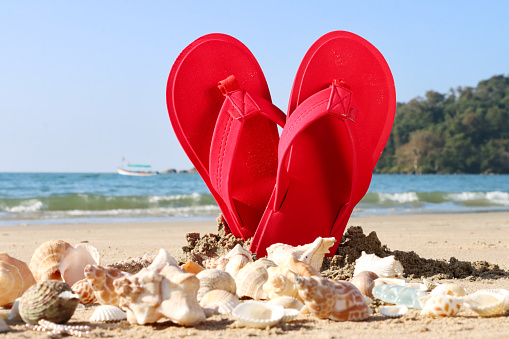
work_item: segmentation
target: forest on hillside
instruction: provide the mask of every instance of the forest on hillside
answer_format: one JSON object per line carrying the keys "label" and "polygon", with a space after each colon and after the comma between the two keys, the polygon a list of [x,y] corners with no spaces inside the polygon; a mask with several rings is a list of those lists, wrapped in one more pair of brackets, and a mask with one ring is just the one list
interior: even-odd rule
{"label": "forest on hillside", "polygon": [[418,97],[406,103],[397,103],[395,121],[389,140],[375,169],[376,173],[413,173],[417,174],[436,173],[509,173],[509,76],[498,75],[479,82],[477,87],[460,87],[445,94],[429,91],[422,97]]}

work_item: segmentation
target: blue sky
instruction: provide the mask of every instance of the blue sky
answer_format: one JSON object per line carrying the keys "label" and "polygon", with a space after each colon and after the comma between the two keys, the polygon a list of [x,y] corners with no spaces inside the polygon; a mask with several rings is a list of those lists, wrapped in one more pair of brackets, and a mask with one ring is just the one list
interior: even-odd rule
{"label": "blue sky", "polygon": [[192,166],[173,133],[166,110],[165,90],[168,73],[181,50],[198,37],[213,32],[227,33],[242,41],[256,56],[265,74],[275,104],[285,111],[295,73],[304,54],[314,41],[331,30],[347,30],[360,35],[375,45],[383,54],[392,70],[395,81],[398,101],[406,102],[431,90],[445,93],[458,86],[475,86],[481,80],[497,75],[509,73],[509,1],[238,1],[110,1],[0,1],[0,172],[20,171],[67,172],[114,172],[123,157],[134,163],[150,163],[157,171],[169,168],[186,169]]}

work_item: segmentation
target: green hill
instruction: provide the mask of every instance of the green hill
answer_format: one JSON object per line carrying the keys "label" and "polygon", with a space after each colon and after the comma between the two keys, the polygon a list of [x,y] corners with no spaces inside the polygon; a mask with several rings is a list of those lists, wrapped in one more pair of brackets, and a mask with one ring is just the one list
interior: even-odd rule
{"label": "green hill", "polygon": [[398,103],[394,125],[387,145],[374,171],[384,173],[509,173],[509,77],[499,75],[479,82],[476,88],[468,87],[460,87],[445,94],[429,91],[422,97],[415,98],[407,103]]}

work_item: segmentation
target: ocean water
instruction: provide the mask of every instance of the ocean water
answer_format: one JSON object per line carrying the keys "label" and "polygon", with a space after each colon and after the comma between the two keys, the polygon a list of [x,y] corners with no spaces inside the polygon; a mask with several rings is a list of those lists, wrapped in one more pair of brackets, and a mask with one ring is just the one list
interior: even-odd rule
{"label": "ocean water", "polygon": [[[0,173],[0,226],[4,225],[56,223],[108,222],[187,220],[211,220],[216,218],[220,210],[199,175],[189,173],[169,174],[147,177],[122,176],[115,173]],[[374,174],[368,193],[354,210],[353,216],[412,213],[472,212],[495,211],[509,211],[509,175],[495,175],[491,176],[477,175],[392,175]]]}

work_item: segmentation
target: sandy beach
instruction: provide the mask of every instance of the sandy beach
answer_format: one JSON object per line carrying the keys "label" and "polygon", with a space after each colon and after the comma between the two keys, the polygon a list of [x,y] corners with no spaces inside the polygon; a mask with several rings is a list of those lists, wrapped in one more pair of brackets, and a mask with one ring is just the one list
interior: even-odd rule
{"label": "sandy beach", "polygon": [[[457,316],[441,319],[424,318],[417,310],[411,310],[402,318],[390,320],[375,312],[366,322],[337,322],[317,319],[311,316],[300,316],[295,321],[263,330],[239,327],[230,315],[215,315],[196,327],[183,327],[167,321],[145,326],[132,326],[127,322],[104,324],[92,324],[91,337],[171,338],[190,337],[204,338],[243,337],[282,337],[359,338],[363,337],[400,338],[432,338],[441,337],[464,338],[509,338],[509,318],[506,314],[489,318],[482,318],[465,308]],[[382,243],[392,250],[413,251],[423,258],[448,260],[453,257],[461,261],[485,261],[499,266],[501,270],[509,271],[509,212],[492,213],[403,215],[377,216],[351,219],[348,226],[361,226],[365,234],[374,231]],[[166,248],[175,259],[182,257],[182,246],[186,244],[186,233],[197,232],[202,234],[218,232],[216,221],[204,222],[120,223],[97,224],[33,225],[0,227],[0,251],[29,263],[34,251],[42,242],[53,239],[65,240],[73,245],[82,242],[87,242],[99,249],[103,266],[146,254],[155,255],[160,248]],[[497,279],[485,279],[473,277],[443,281],[459,283],[470,293],[483,288],[509,288],[509,277],[505,276]],[[21,325],[12,325],[13,331],[0,336],[8,338],[46,338],[47,334],[24,330]],[[85,324],[97,304],[75,313],[69,324]]]}

